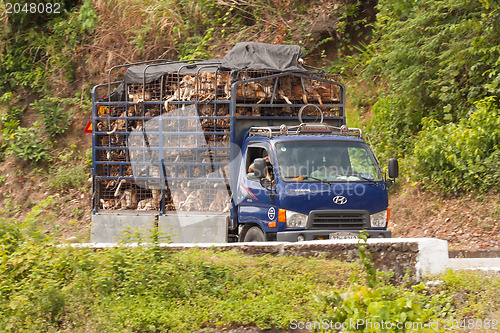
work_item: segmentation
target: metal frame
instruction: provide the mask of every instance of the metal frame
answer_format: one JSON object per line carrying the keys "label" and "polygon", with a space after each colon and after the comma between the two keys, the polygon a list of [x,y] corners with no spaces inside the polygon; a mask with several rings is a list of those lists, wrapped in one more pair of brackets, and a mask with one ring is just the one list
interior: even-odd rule
{"label": "metal frame", "polygon": [[328,125],[324,123],[301,123],[300,125],[288,127],[286,126],[251,127],[249,131],[249,136],[264,136],[270,138],[281,135],[290,135],[313,134],[324,134],[337,135],[352,136],[362,138],[362,130],[358,128],[349,128],[345,126],[337,127]]}
{"label": "metal frame", "polygon": [[[214,100],[201,102],[197,95],[198,100],[190,101],[175,100],[168,103],[181,108],[192,104],[200,115],[200,108],[211,108],[209,114],[197,117],[185,116],[176,118],[178,129],[167,133],[173,136],[178,135],[193,134],[213,138],[214,147],[183,148],[180,143],[175,147],[163,147],[163,116],[160,120],[159,131],[146,133],[143,125],[142,129],[144,136],[158,134],[158,146],[152,146],[146,139],[146,147],[130,147],[126,145],[112,145],[114,137],[127,141],[130,134],[129,122],[150,120],[154,117],[145,117],[147,107],[158,108],[160,117],[168,113],[164,108],[163,93],[165,83],[162,76],[160,84],[161,90],[160,101],[145,101],[146,71],[152,67],[172,63],[187,63],[177,71],[177,83],[181,83],[182,69],[198,64],[191,61],[177,62],[161,59],[111,67],[108,74],[109,83],[95,86],[92,91],[92,120],[93,130],[92,139],[93,165],[92,169],[93,183],[93,214],[102,209],[100,205],[102,186],[106,180],[115,182],[136,180],[145,181],[160,181],[160,205],[154,211],[162,215],[168,212],[166,199],[168,188],[164,185],[167,175],[166,168],[174,168],[174,177],[169,177],[169,181],[192,181],[194,167],[200,167],[199,152],[208,152],[211,162],[201,165],[201,173],[205,172],[204,168],[215,168],[217,176],[206,181],[224,181],[230,183],[231,188],[235,189],[239,164],[236,160],[239,153],[237,147],[242,134],[236,132],[236,124],[257,121],[267,123],[266,131],[276,136],[275,124],[285,122],[289,124],[298,121],[296,116],[259,115],[259,117],[237,114],[238,109],[253,108],[276,110],[283,108],[297,109],[304,106],[304,103],[291,104],[278,102],[277,89],[280,78],[292,75],[300,80],[304,91],[304,80],[314,80],[337,86],[339,91],[339,100],[323,104],[323,108],[336,110],[337,116],[326,116],[324,120],[328,124],[345,125],[345,88],[341,83],[329,80],[321,73],[264,73],[263,76],[236,81],[231,83],[231,96],[229,100],[217,95],[217,83],[214,89]],[[111,101],[111,87],[119,82],[110,82],[112,71],[118,68],[145,64],[142,88],[142,102],[130,102],[126,93],[125,101]],[[145,165],[158,168],[160,174],[156,177],[133,177],[125,172],[131,168],[130,154],[134,151],[155,152],[159,157],[158,162],[141,162]],[[254,101],[244,101],[238,100],[237,92],[238,86],[258,82],[263,80],[273,80],[271,97],[261,104]],[[213,122],[211,129],[202,128],[200,132],[185,132],[180,128],[182,121],[195,120]],[[169,151],[177,151],[179,155],[181,151],[195,151],[195,162],[168,161],[165,154]],[[204,69],[215,68],[215,81],[224,73],[217,63],[204,63],[196,70],[196,89],[199,93],[199,76]],[[109,88],[107,98],[100,101],[96,98],[96,91],[103,87]],[[111,134],[111,122],[125,121],[125,130],[117,130]],[[236,228],[236,208],[233,203],[230,213],[231,228]],[[230,175],[224,174],[222,167],[228,163],[228,158],[236,167],[230,168]],[[123,151],[125,159],[120,161],[112,160],[111,154]],[[140,115],[130,116],[129,108],[142,106]],[[97,106],[108,107],[109,115],[99,115]],[[342,132],[342,128],[330,125],[330,129]],[[124,110],[125,117],[119,117],[118,109]],[[97,126],[108,123],[108,131]],[[251,135],[256,135],[257,127],[249,131]],[[302,117],[306,121],[315,119],[313,116]],[[187,169],[187,175],[180,174],[181,169]],[[178,85],[177,96],[180,100],[180,90]],[[226,142],[225,146],[218,145],[217,142]],[[103,154],[108,154],[107,160],[102,159]],[[218,126],[219,122],[228,126]],[[102,144],[107,140],[108,145]],[[220,114],[221,109],[224,113]]]}

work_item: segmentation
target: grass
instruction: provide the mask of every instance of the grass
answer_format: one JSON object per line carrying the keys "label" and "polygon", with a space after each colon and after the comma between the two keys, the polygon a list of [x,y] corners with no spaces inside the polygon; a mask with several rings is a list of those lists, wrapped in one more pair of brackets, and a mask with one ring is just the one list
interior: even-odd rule
{"label": "grass", "polygon": [[85,190],[88,185],[87,181],[89,177],[92,164],[92,153],[91,149],[86,150],[83,157],[80,152],[79,154],[76,144],[72,144],[70,147],[65,149],[58,153],[53,164],[49,169],[48,185],[52,190],[63,191],[72,188],[80,190]]}
{"label": "grass", "polygon": [[3,264],[0,272],[2,297],[0,324],[15,331],[54,330],[89,331],[88,321],[95,323],[95,331],[144,332],[168,331],[188,332],[209,327],[220,327],[236,325],[255,326],[263,328],[286,327],[292,319],[306,319],[333,311],[319,297],[328,295],[331,290],[345,288],[353,271],[360,273],[360,266],[319,259],[310,260],[294,257],[268,257],[255,258],[232,252],[224,252],[196,250],[168,254],[156,248],[129,249],[125,248],[107,250],[97,253],[87,249],[54,248],[41,248],[33,244],[22,244]]}
{"label": "grass", "polygon": [[119,247],[98,250],[57,245],[44,231],[43,226],[52,221],[52,215],[44,215],[44,209],[54,204],[51,200],[45,200],[34,206],[24,221],[0,218],[0,326],[6,332],[198,332],[239,327],[257,327],[261,329],[288,329],[310,323],[334,323],[365,322],[358,331],[371,332],[382,320],[386,322],[425,325],[424,331],[433,332],[431,325],[439,322],[443,325],[454,320],[495,320],[499,314],[497,307],[500,302],[500,276],[478,272],[458,272],[448,271],[440,275],[427,277],[433,282],[408,283],[392,281],[392,274],[374,270],[370,255],[363,244],[359,245],[360,262],[348,263],[319,257],[270,256],[249,256],[235,250],[229,251],[196,248],[180,251],[158,247],[154,243],[138,247]]}
{"label": "grass", "polygon": [[87,184],[87,180],[89,177],[89,173],[88,168],[84,165],[71,165],[69,166],[64,166],[54,167],[50,169],[49,176],[49,187],[54,190],[58,191],[62,191],[71,188],[79,189],[80,190],[84,190]]}
{"label": "grass", "polygon": [[463,271],[455,272],[450,270],[438,277],[443,281],[443,285],[435,291],[448,293],[452,297],[454,305],[457,310],[456,317],[463,319],[487,319],[500,321],[500,310],[497,308],[500,303],[500,275],[493,273],[486,273],[478,271]]}
{"label": "grass", "polygon": [[22,332],[40,331],[51,332],[188,332],[239,327],[249,327],[289,329],[292,323],[321,321],[344,322],[350,319],[380,320],[385,314],[392,320],[407,320],[425,322],[455,318],[488,318],[496,313],[496,304],[500,303],[500,277],[471,272],[449,272],[434,278],[443,281],[436,285],[400,285],[392,282],[389,275],[374,271],[365,257],[362,263],[346,263],[322,258],[278,257],[269,256],[253,257],[234,251],[221,252],[214,249],[194,249],[176,252],[152,246],[133,248],[121,247],[97,251],[86,248],[56,247],[44,235],[33,232],[33,225],[29,225],[29,237],[22,223],[0,221],[0,325],[5,331]]}

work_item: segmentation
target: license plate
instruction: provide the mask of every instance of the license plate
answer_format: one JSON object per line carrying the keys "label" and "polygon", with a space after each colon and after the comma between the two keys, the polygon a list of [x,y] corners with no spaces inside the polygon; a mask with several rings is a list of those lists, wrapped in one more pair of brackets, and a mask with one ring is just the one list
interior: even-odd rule
{"label": "license plate", "polygon": [[329,239],[357,239],[359,238],[358,234],[354,233],[346,232],[336,232],[334,233],[330,233],[329,235]]}

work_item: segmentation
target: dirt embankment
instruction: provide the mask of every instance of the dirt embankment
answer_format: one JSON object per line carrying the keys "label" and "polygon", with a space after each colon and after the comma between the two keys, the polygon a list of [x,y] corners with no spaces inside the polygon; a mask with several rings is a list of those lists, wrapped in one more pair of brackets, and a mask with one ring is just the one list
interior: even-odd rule
{"label": "dirt embankment", "polygon": [[418,186],[412,186],[406,184],[396,190],[390,195],[391,219],[390,228],[393,233],[393,237],[432,237],[447,240],[451,249],[483,249],[500,250],[500,193],[491,193],[477,196],[469,195],[458,197],[444,197],[440,195],[422,191]]}

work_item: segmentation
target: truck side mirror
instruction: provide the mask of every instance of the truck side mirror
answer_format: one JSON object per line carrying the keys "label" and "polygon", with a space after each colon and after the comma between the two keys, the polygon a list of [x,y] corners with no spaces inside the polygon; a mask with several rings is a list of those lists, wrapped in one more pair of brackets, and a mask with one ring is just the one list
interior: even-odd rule
{"label": "truck side mirror", "polygon": [[389,159],[388,170],[388,177],[393,179],[398,177],[399,173],[399,169],[398,160],[395,158],[391,158]]}
{"label": "truck side mirror", "polygon": [[262,158],[258,158],[254,160],[254,175],[259,179],[265,178],[267,174],[266,171],[266,163],[264,159]]}
{"label": "truck side mirror", "polygon": [[271,202],[274,202],[275,198],[275,193],[273,189],[273,182],[268,179],[267,176],[267,164],[264,158],[258,158],[254,160],[254,174],[260,181],[261,186],[270,191],[269,197]]}

